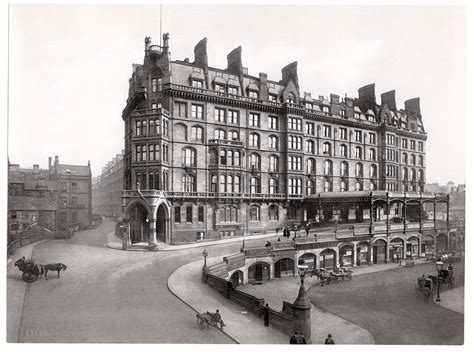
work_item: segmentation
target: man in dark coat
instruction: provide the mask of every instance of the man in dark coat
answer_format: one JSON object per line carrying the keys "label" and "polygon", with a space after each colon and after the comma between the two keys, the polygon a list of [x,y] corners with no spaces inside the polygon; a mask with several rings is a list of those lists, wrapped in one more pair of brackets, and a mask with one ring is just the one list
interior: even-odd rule
{"label": "man in dark coat", "polygon": [[332,339],[332,335],[330,334],[328,334],[327,338],[325,340],[325,344],[335,344],[334,340]]}
{"label": "man in dark coat", "polygon": [[267,303],[264,308],[264,326],[267,327],[269,326],[269,308],[268,303]]}
{"label": "man in dark coat", "polygon": [[298,344],[296,335],[297,333],[298,332],[293,332],[295,333],[291,336],[290,340],[290,344]]}
{"label": "man in dark coat", "polygon": [[302,344],[307,344],[306,340],[302,332],[300,332],[299,343]]}

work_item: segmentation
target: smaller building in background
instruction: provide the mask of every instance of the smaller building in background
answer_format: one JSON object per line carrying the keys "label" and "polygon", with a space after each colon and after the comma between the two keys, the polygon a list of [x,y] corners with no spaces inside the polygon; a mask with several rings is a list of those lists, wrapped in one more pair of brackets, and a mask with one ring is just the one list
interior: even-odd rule
{"label": "smaller building in background", "polygon": [[119,154],[118,154],[102,168],[102,172],[100,176],[94,177],[93,184],[93,213],[105,216],[120,217],[122,212],[122,202],[123,178],[123,151]]}

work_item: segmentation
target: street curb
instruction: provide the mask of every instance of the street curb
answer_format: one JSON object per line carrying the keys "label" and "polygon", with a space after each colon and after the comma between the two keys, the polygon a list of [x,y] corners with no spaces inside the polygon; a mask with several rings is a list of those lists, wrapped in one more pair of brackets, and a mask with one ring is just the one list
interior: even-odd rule
{"label": "street curb", "polygon": [[[21,298],[21,303],[20,318],[19,323],[18,330],[14,339],[16,343],[19,343],[20,333],[21,328],[23,320],[23,313],[25,305],[25,299],[29,290],[31,283],[25,283],[24,288],[23,294]],[[44,239],[29,245],[31,245],[31,252],[28,260],[31,260],[33,256],[33,252],[35,247],[48,241],[50,241],[50,239]],[[12,253],[10,257],[13,257],[16,251]],[[8,340],[8,335],[7,338]]]}
{"label": "street curb", "polygon": [[[166,282],[167,287],[170,292],[187,306],[197,313],[201,313],[181,298],[174,292],[172,290],[169,285],[169,279],[176,271],[182,267],[181,265],[180,267],[176,268],[168,277],[167,281]],[[238,344],[242,344],[241,343],[223,329],[217,329],[227,336],[236,343]],[[200,261],[199,259],[198,261],[196,261],[185,264],[186,265],[197,262],[201,262]]]}

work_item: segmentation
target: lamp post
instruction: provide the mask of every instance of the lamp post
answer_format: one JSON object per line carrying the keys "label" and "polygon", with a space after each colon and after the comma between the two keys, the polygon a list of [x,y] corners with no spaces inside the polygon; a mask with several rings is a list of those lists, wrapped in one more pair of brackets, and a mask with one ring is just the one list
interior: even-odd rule
{"label": "lamp post", "polygon": [[305,275],[307,271],[308,267],[307,265],[298,265],[297,267],[300,278],[301,283],[298,295],[296,299],[293,304],[293,327],[294,331],[300,332],[304,333],[304,335],[308,344],[311,344],[311,316],[310,312],[311,308],[311,303],[307,294],[306,290],[304,286]]}
{"label": "lamp post", "polygon": [[437,280],[437,296],[436,301],[439,302],[441,301],[440,296],[440,287],[441,283],[440,278],[440,272],[442,269],[444,264],[442,261],[438,261],[436,263],[435,262],[438,273]]}
{"label": "lamp post", "polygon": [[206,249],[204,249],[204,252],[203,250],[202,255],[204,259],[203,272],[206,268],[207,270],[207,259],[206,259],[208,255],[208,253]]}

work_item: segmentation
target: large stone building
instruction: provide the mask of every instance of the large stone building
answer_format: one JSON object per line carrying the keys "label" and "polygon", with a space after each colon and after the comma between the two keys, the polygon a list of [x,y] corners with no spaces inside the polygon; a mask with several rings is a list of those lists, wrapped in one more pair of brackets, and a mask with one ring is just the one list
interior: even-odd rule
{"label": "large stone building", "polygon": [[93,204],[94,213],[106,216],[120,216],[122,212],[122,197],[124,172],[123,165],[123,151],[117,155],[103,167],[101,175],[96,177],[93,186],[94,191]]}
{"label": "large stone building", "polygon": [[[300,90],[296,61],[284,67],[280,79],[272,80],[264,73],[252,76],[243,65],[240,46],[227,54],[228,66],[222,70],[208,65],[207,39],[201,40],[194,49],[194,60],[171,60],[169,36],[165,33],[162,46],[152,45],[150,38],[145,38],[144,64],[134,64],[129,84],[129,95],[122,116],[125,128],[123,212],[128,225],[128,243],[148,241],[152,247],[158,242],[179,243],[263,233],[311,221],[333,226],[337,223],[385,223],[383,253],[387,252],[390,232],[389,223],[397,223],[396,230],[405,244],[416,243],[420,247],[424,203],[446,202],[446,197],[424,193],[427,137],[423,124],[419,97],[406,101],[403,110],[397,107],[394,90],[382,94],[380,103],[376,103],[375,84],[370,84],[360,88],[356,98],[335,95],[314,97]],[[368,238],[376,233],[371,225],[364,234]],[[408,232],[410,220],[415,223]]]}

